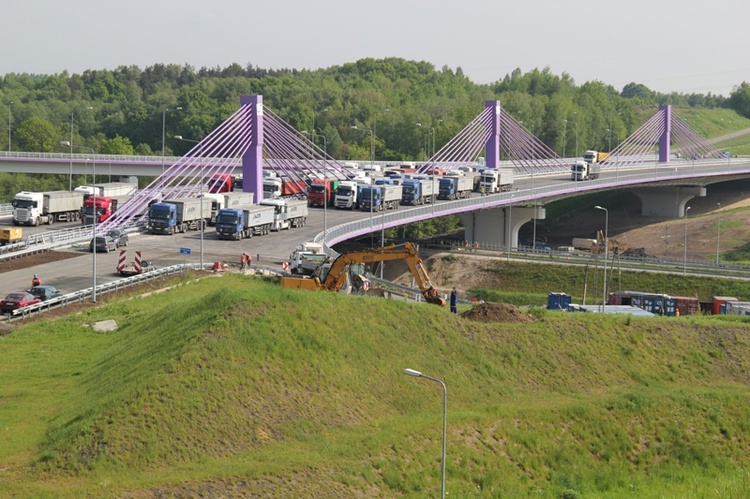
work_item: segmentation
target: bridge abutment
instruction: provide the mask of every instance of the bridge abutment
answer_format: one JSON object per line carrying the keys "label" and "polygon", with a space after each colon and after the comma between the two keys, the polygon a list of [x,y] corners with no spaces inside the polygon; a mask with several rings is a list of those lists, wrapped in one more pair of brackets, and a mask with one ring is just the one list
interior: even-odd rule
{"label": "bridge abutment", "polygon": [[675,187],[649,188],[647,189],[634,189],[632,192],[641,200],[642,206],[642,216],[681,218],[685,215],[685,207],[688,201],[695,197],[706,197],[706,188],[701,186],[677,186]]}
{"label": "bridge abutment", "polygon": [[542,205],[530,206],[510,206],[457,214],[464,225],[465,231],[465,239],[473,243],[476,242],[505,247],[510,243],[511,248],[518,248],[518,230],[526,223],[536,218],[538,220],[546,218],[546,210]]}

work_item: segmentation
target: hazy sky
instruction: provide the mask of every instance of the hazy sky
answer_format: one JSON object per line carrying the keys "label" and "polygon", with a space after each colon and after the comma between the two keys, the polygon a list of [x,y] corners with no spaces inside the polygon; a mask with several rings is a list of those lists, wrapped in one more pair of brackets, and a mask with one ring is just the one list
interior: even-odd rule
{"label": "hazy sky", "polygon": [[437,67],[461,68],[474,83],[493,83],[519,67],[523,72],[548,66],[554,74],[569,73],[578,85],[597,79],[618,89],[633,81],[662,92],[711,93],[728,96],[734,86],[750,79],[750,0],[450,0],[383,0],[366,2],[358,0],[131,0],[1,0],[0,5],[0,76],[9,73],[53,74],[134,65],[144,68],[157,63],[223,68],[233,63],[267,68],[318,69],[367,58],[395,57],[428,62]]}

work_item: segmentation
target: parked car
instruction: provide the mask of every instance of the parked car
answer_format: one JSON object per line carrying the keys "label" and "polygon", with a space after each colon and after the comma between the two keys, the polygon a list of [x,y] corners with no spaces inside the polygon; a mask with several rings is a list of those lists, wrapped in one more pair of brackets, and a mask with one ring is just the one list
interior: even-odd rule
{"label": "parked car", "polygon": [[129,242],[129,238],[127,233],[122,231],[118,229],[110,229],[104,234],[111,237],[115,242],[116,247],[118,248],[122,246],[128,246]]}
{"label": "parked car", "polygon": [[35,286],[27,291],[41,300],[41,301],[45,301],[53,299],[62,296],[62,293],[56,288],[52,286],[46,285],[38,285],[40,286]]}
{"label": "parked car", "polygon": [[19,292],[13,292],[8,294],[4,299],[0,301],[0,310],[4,313],[8,313],[21,308],[41,302],[39,298],[28,292],[23,291]]}

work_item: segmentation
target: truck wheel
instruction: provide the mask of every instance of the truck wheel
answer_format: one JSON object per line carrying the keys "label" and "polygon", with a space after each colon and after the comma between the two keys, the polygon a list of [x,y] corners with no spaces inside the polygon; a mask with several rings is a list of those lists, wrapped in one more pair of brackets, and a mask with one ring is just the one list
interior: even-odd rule
{"label": "truck wheel", "polygon": [[34,221],[34,226],[39,226],[40,224],[40,220],[38,216]]}

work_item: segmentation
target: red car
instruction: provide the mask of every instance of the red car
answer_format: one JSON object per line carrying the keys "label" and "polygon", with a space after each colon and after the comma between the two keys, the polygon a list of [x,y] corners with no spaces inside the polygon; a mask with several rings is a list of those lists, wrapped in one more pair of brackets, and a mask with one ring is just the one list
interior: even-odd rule
{"label": "red car", "polygon": [[4,313],[41,302],[39,298],[28,292],[23,291],[21,292],[13,292],[8,294],[4,299],[0,301],[0,310]]}

